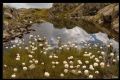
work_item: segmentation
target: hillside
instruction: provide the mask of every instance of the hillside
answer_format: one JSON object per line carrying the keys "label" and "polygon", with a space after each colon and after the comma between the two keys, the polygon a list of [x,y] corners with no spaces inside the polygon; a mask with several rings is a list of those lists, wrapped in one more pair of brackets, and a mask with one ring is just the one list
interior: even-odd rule
{"label": "hillside", "polygon": [[106,28],[111,29],[112,29],[116,32],[119,33],[119,4],[117,3],[73,3],[75,4],[71,3],[54,3],[52,8],[50,10],[50,18],[56,17],[59,18],[77,18],[78,20],[81,19],[97,24],[104,25],[109,24],[110,26]]}
{"label": "hillside", "polygon": [[30,25],[33,23],[40,23],[44,21],[43,19],[47,19],[48,11],[47,9],[31,9],[33,8],[27,9],[23,8],[19,9],[16,9],[9,6],[3,6],[3,13],[4,11],[3,16],[3,30],[4,28],[3,33],[3,41],[5,41],[5,42],[11,39],[14,39],[16,37],[22,37],[23,33],[29,33],[30,30],[31,32]]}

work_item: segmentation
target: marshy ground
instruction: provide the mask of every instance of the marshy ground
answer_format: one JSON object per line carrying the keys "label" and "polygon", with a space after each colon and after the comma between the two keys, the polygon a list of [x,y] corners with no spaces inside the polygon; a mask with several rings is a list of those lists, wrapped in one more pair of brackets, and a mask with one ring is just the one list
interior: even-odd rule
{"label": "marshy ground", "polygon": [[84,45],[82,46],[87,46],[80,49],[79,48],[76,44],[69,41],[65,44],[61,44],[61,39],[62,38],[58,37],[58,47],[53,47],[48,43],[46,38],[35,37],[32,35],[30,35],[29,38],[29,44],[27,45],[24,44],[24,40],[22,41],[14,41],[17,43],[11,46],[6,46],[4,51],[3,58],[3,78],[6,79],[12,79],[16,78],[23,79],[43,79],[50,78],[55,79],[59,78],[68,79],[83,79],[100,78],[105,79],[105,78],[109,79],[114,78],[118,78],[119,68],[119,57],[115,51],[113,51],[112,43],[110,43],[107,45],[102,45],[98,43],[94,44],[85,42],[80,42]]}

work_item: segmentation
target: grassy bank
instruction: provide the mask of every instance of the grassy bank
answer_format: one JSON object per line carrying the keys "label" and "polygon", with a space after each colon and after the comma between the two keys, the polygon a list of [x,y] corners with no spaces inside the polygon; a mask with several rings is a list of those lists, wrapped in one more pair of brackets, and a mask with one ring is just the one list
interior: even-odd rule
{"label": "grassy bank", "polygon": [[24,43],[23,41],[20,45],[17,41],[17,45],[13,45],[12,47],[5,47],[8,49],[4,51],[3,58],[3,77],[4,79],[17,78],[25,79],[52,78],[67,78],[71,79],[75,78],[79,79],[84,78],[113,78],[118,77],[118,64],[119,66],[116,53],[112,51],[112,43],[106,47],[101,46],[97,44],[91,45],[93,44],[88,43],[84,43],[84,46],[88,46],[87,48],[83,48],[79,50],[77,45],[73,43],[69,42],[68,43],[63,45],[63,44],[60,43],[60,37],[58,37],[59,45],[59,47],[57,48],[52,49],[52,46],[48,44],[47,40],[45,39],[39,38],[41,37],[36,38],[31,35],[30,38],[29,45],[27,46],[24,45]]}

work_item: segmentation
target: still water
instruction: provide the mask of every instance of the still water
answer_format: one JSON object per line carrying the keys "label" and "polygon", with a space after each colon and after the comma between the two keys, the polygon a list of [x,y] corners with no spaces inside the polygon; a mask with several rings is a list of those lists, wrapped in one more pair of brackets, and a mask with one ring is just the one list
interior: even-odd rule
{"label": "still water", "polygon": [[72,42],[76,43],[79,47],[83,47],[82,46],[81,42],[85,42],[98,43],[106,45],[111,42],[113,43],[113,48],[116,52],[117,51],[118,54],[119,50],[119,43],[113,39],[108,38],[108,35],[107,34],[100,31],[96,33],[97,32],[93,33],[90,33],[86,31],[86,30],[82,28],[84,26],[73,26],[75,27],[70,29],[64,28],[55,28],[57,27],[53,24],[49,22],[43,22],[45,23],[37,24],[33,24],[31,27],[31,29],[33,29],[36,31],[32,31],[28,34],[24,34],[22,39],[18,38],[15,38],[15,40],[9,41],[8,44],[9,46],[15,44],[16,44],[15,41],[16,40],[20,41],[20,40],[24,39],[25,46],[26,44],[27,46],[29,39],[29,35],[33,35],[37,37],[39,35],[42,39],[45,36],[47,39],[50,45],[51,44],[53,46],[57,46],[58,42],[57,44],[57,38],[58,36],[61,37],[61,43],[65,44],[66,43],[69,41]]}

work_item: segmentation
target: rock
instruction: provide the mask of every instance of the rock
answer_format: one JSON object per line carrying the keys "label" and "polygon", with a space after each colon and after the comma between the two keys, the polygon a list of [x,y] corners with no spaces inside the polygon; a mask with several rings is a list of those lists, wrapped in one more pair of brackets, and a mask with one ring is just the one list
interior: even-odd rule
{"label": "rock", "polygon": [[[41,14],[39,11],[43,12],[42,16],[45,16],[46,17],[47,10],[41,9],[26,9],[22,8],[20,9],[16,9],[12,7],[8,6],[4,6],[3,4],[3,13],[4,11],[3,18],[4,21],[3,24],[4,27],[2,28],[6,31],[3,32],[3,41],[7,41],[11,39],[14,39],[16,37],[22,37],[22,36],[25,32],[27,33],[31,33],[29,32],[33,30],[29,29],[30,26],[31,28],[31,26],[35,21],[39,21],[41,20],[41,16],[40,16]],[[29,14],[29,13],[33,13],[34,14]],[[41,21],[44,22],[44,20]],[[38,14],[40,13],[40,15]],[[44,11],[41,11],[42,10]]]}
{"label": "rock", "polygon": [[8,24],[8,21],[4,20],[3,23],[4,25],[8,26],[9,22]]}
{"label": "rock", "polygon": [[118,33],[119,33],[119,17],[115,19],[114,19],[112,23],[112,29]]}
{"label": "rock", "polygon": [[103,24],[103,20],[101,19],[99,19],[98,22],[99,24]]}
{"label": "rock", "polygon": [[107,6],[102,9],[101,9],[96,13],[99,14],[103,14],[104,16],[111,15],[115,14],[115,13],[119,12],[119,4],[118,6],[115,2],[114,4],[111,4]]}
{"label": "rock", "polygon": [[5,29],[3,32],[3,38],[9,37],[10,35]]}
{"label": "rock", "polygon": [[12,19],[13,17],[13,15],[9,13],[5,12],[4,11],[4,15],[9,19]]}
{"label": "rock", "polygon": [[26,29],[21,27],[20,30],[22,32],[26,31]]}

